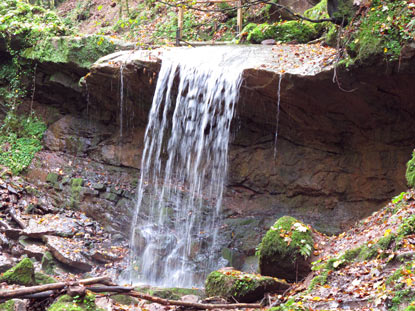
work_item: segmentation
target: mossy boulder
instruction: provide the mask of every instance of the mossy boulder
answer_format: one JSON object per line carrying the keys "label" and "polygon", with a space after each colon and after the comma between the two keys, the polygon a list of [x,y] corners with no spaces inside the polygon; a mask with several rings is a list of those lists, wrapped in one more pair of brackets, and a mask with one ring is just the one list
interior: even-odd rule
{"label": "mossy boulder", "polygon": [[29,258],[25,258],[15,266],[7,271],[0,277],[0,282],[5,282],[9,284],[15,284],[29,286],[36,284],[35,277],[35,272],[34,266],[32,262]]}
{"label": "mossy boulder", "polygon": [[258,248],[260,274],[285,279],[291,281],[295,281],[306,277],[311,270],[311,257],[314,243],[312,233],[309,227],[292,217],[288,216],[284,216],[277,220],[264,237]]}
{"label": "mossy boulder", "polygon": [[271,24],[265,23],[257,25],[252,23],[248,24],[242,31],[248,33],[247,37],[247,41],[254,43],[260,43],[264,40],[269,39],[274,39],[280,42],[289,42],[293,41],[299,43],[305,43],[317,38],[318,34],[312,23],[305,21],[284,21],[279,23]]}
{"label": "mossy boulder", "polygon": [[52,254],[53,253],[47,252],[43,255],[41,262],[41,267],[43,271],[47,274],[52,275],[54,274],[56,266],[56,262]]}
{"label": "mossy boulder", "polygon": [[82,298],[76,299],[67,295],[63,295],[48,308],[47,311],[93,311],[91,310],[98,311],[104,311],[103,309],[96,306],[95,301],[95,296],[91,294],[87,294],[86,296]]}
{"label": "mossy boulder", "polygon": [[412,157],[407,163],[406,175],[405,175],[407,182],[408,186],[413,187],[415,186],[415,150],[412,154]]}
{"label": "mossy boulder", "polygon": [[56,283],[57,281],[52,277],[46,274],[39,272],[35,272],[35,281],[37,285],[50,284]]}
{"label": "mossy boulder", "polygon": [[219,296],[231,301],[235,299],[240,302],[252,302],[261,299],[266,292],[280,293],[284,292],[290,285],[284,281],[273,278],[254,274],[245,273],[240,271],[228,269],[222,269],[220,270],[211,272],[208,276],[205,283],[205,291],[207,296]]}
{"label": "mossy boulder", "polygon": [[146,286],[144,287],[139,287],[136,289],[140,292],[148,294],[152,296],[154,296],[166,299],[176,300],[180,300],[180,298],[186,295],[195,295],[200,297],[204,297],[203,291],[199,290],[200,289],[186,288],[166,288],[152,287]]}

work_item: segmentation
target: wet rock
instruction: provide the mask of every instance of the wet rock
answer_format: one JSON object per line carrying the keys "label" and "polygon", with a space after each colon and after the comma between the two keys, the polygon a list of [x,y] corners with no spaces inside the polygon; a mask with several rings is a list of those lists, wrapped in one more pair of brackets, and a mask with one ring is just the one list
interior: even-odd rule
{"label": "wet rock", "polygon": [[314,242],[311,230],[301,222],[292,217],[284,216],[277,220],[264,237],[261,243],[258,247],[260,273],[264,275],[276,277],[294,282],[305,278],[311,271],[311,259]]}
{"label": "wet rock", "polygon": [[10,256],[5,253],[0,253],[0,273],[2,273],[12,268],[15,262],[14,261]]}
{"label": "wet rock", "polygon": [[9,284],[15,284],[28,286],[35,285],[35,272],[34,267],[32,261],[28,258],[24,258],[24,259],[17,264],[17,265],[3,273],[0,277],[0,282],[5,282]]}
{"label": "wet rock", "polygon": [[269,277],[245,273],[235,270],[225,268],[214,272],[210,273],[206,280],[205,287],[206,294],[209,296],[219,296],[233,302],[235,298],[239,302],[252,302],[263,298],[265,293],[269,292],[282,294],[290,285],[284,281]]}
{"label": "wet rock", "polygon": [[201,299],[200,298],[199,296],[195,295],[185,295],[181,297],[180,300],[181,301],[193,303],[199,303]]}
{"label": "wet rock", "polygon": [[28,225],[26,229],[22,231],[22,234],[32,238],[41,238],[46,235],[55,235],[67,237],[72,236],[81,229],[80,228],[79,224],[73,219],[59,214],[55,215],[52,214],[48,214],[38,219],[30,219]]}
{"label": "wet rock", "polygon": [[80,252],[85,248],[84,244],[78,241],[72,240],[65,238],[53,236],[44,236],[43,239],[47,246],[49,250],[57,260],[75,269],[83,271],[90,271],[94,265]]}
{"label": "wet rock", "polygon": [[56,267],[56,262],[52,254],[48,251],[46,252],[45,252],[41,260],[41,267],[43,271],[47,274],[53,275]]}
{"label": "wet rock", "polygon": [[37,241],[31,241],[27,239],[20,238],[19,241],[22,246],[23,244],[23,250],[22,252],[27,255],[31,258],[35,258],[36,260],[41,261],[44,255],[47,250],[46,246]]}
{"label": "wet rock", "polygon": [[102,249],[93,249],[90,253],[91,258],[101,263],[107,263],[116,261],[122,259],[119,255],[113,252],[109,249],[104,250]]}

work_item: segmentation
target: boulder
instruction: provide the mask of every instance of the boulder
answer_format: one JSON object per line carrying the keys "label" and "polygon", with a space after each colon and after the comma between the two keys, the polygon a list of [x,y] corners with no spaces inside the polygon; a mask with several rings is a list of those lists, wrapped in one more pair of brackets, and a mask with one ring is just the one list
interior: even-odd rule
{"label": "boulder", "polygon": [[46,235],[55,235],[67,237],[69,236],[73,236],[80,228],[79,224],[73,219],[62,215],[48,214],[38,219],[30,219],[29,223],[27,227],[23,232],[23,234],[29,237],[34,238],[41,238]]}
{"label": "boulder", "polygon": [[49,250],[57,260],[77,270],[86,271],[90,271],[94,265],[82,254],[81,255],[81,250],[85,248],[84,244],[79,241],[71,240],[66,238],[51,236],[44,236],[43,239],[47,246]]}
{"label": "boulder", "polygon": [[224,268],[210,273],[207,278],[205,284],[205,291],[207,296],[219,296],[233,302],[235,300],[239,302],[252,302],[261,299],[266,292],[278,293],[282,294],[289,286],[289,284],[282,280],[280,280],[270,277],[246,273],[228,268]]}
{"label": "boulder", "polygon": [[8,270],[13,267],[14,263],[13,259],[5,253],[1,253],[3,254],[0,254],[0,273],[2,273]]}
{"label": "boulder", "polygon": [[297,281],[306,277],[311,270],[311,257],[314,243],[312,234],[310,228],[294,218],[289,216],[284,216],[277,220],[273,226],[268,231],[258,247],[259,263],[260,274],[264,275],[276,277],[292,281]]}
{"label": "boulder", "polygon": [[35,284],[35,277],[34,266],[32,262],[29,258],[25,258],[15,266],[7,271],[0,277],[0,282],[5,282],[9,284],[17,284],[19,285],[30,286]]}

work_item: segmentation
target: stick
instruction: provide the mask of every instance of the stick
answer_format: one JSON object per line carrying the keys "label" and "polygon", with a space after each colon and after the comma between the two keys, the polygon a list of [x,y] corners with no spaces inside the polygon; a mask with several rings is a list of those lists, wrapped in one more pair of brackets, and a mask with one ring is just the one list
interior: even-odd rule
{"label": "stick", "polygon": [[123,293],[127,293],[132,291],[135,289],[132,287],[112,286],[104,286],[100,287],[94,286],[92,287],[87,287],[86,289],[96,293],[108,292]]}
{"label": "stick", "polygon": [[66,286],[83,285],[89,285],[99,283],[112,285],[111,279],[108,277],[96,277],[98,278],[93,278],[81,280],[78,282],[64,282],[48,284],[29,287],[22,288],[11,290],[0,291],[0,299],[10,299],[38,293],[51,290],[56,290],[65,288]]}
{"label": "stick", "polygon": [[21,229],[26,229],[26,226],[21,219],[18,218],[14,209],[15,208],[10,207],[9,211],[8,212],[13,220],[18,224]]}
{"label": "stick", "polygon": [[5,222],[1,220],[0,221],[0,227],[2,227],[6,229],[10,229],[10,226]]}
{"label": "stick", "polygon": [[211,304],[195,303],[165,299],[157,297],[152,296],[134,291],[126,293],[121,294],[128,295],[134,297],[143,299],[164,305],[175,305],[179,306],[195,308],[200,309],[227,309],[248,308],[262,308],[261,304],[250,304],[246,303],[230,304]]}

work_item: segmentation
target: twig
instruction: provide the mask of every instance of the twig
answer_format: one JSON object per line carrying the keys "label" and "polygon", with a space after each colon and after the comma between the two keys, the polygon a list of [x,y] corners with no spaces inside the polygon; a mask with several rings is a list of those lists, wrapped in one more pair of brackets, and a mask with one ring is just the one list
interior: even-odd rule
{"label": "twig", "polygon": [[8,211],[8,212],[11,217],[18,225],[21,229],[26,229],[26,226],[22,220],[18,218],[16,213],[13,207],[10,207]]}
{"label": "twig", "polygon": [[1,220],[0,221],[0,227],[2,227],[6,229],[10,229],[11,227],[5,222]]}

